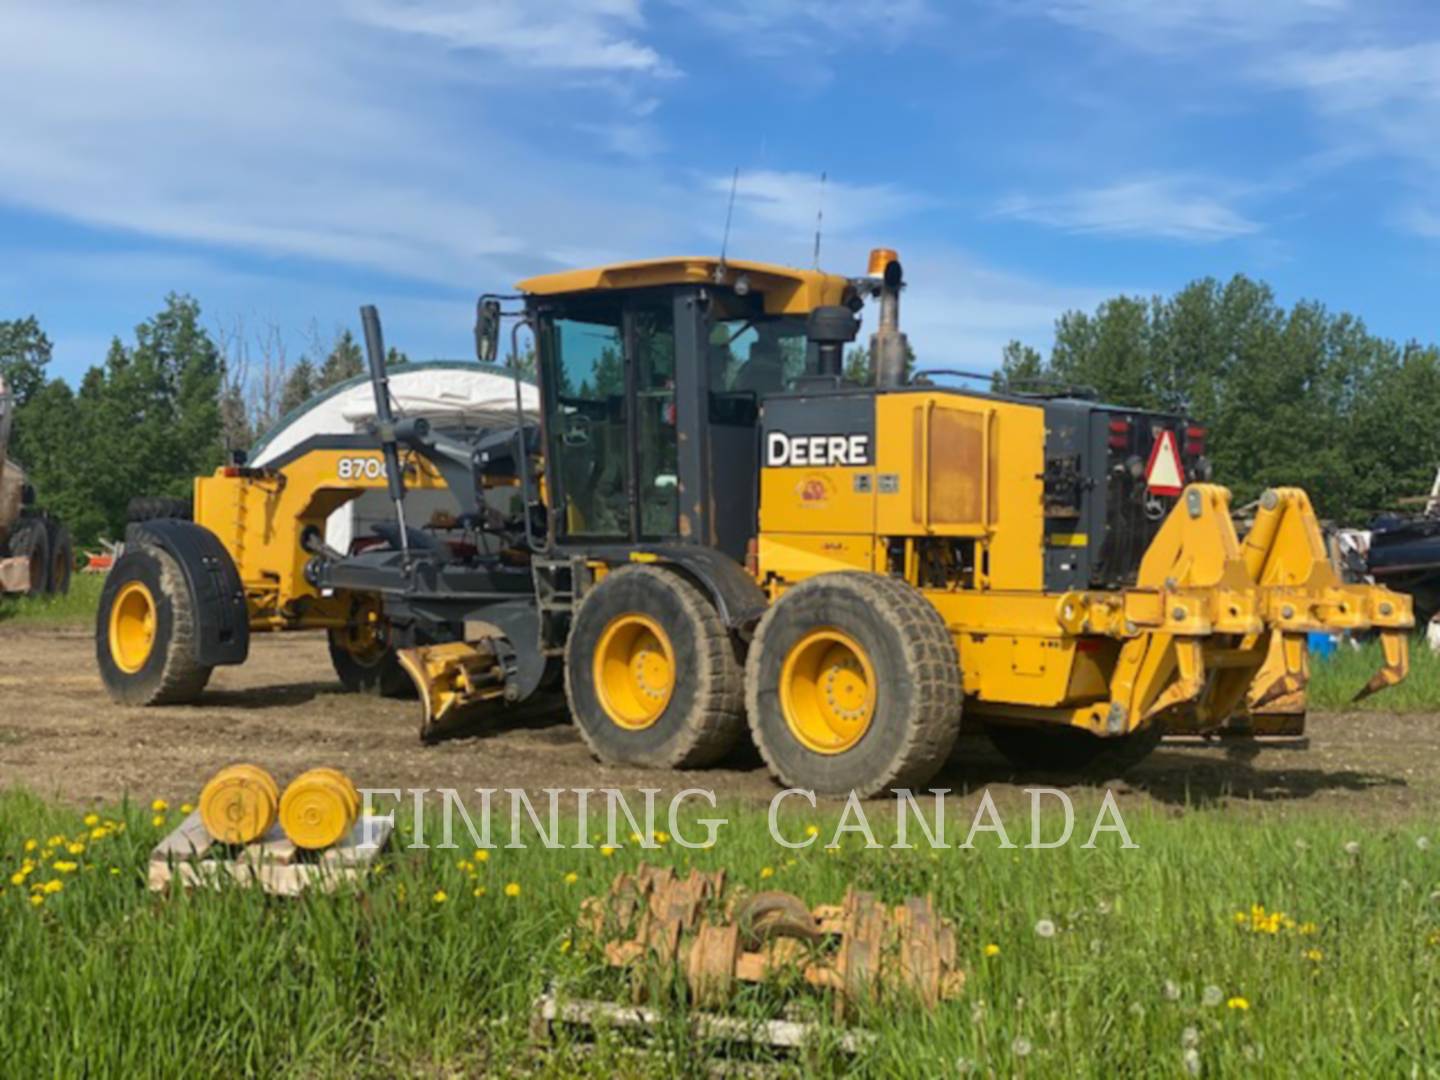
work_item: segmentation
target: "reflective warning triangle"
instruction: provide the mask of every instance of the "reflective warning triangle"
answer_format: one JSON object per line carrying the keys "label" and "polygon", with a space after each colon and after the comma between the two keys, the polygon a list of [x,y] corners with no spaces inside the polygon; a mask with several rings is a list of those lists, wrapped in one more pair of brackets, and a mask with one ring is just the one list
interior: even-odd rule
{"label": "reflective warning triangle", "polygon": [[1163,430],[1154,442],[1146,471],[1146,481],[1149,491],[1157,495],[1174,496],[1181,494],[1184,484],[1181,461],[1174,433],[1169,430]]}

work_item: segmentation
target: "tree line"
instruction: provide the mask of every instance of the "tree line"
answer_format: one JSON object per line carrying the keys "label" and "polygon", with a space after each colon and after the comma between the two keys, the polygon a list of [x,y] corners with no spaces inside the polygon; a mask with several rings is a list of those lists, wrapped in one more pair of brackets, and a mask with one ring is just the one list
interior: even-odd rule
{"label": "tree line", "polygon": [[1070,311],[1058,318],[1050,356],[1013,340],[1005,349],[996,383],[999,389],[1083,387],[1107,401],[1185,414],[1206,427],[1215,480],[1233,489],[1236,507],[1256,498],[1266,487],[1284,485],[1305,487],[1323,517],[1348,524],[1363,524],[1377,511],[1394,508],[1402,497],[1428,493],[1440,458],[1440,349],[1413,341],[1401,345],[1369,332],[1361,318],[1306,300],[1284,309],[1267,285],[1239,274],[1223,283],[1212,278],[1197,280],[1170,297],[1119,296],[1100,304],[1093,313]]}
{"label": "tree line", "polygon": [[[1435,345],[1399,344],[1369,332],[1360,318],[1307,300],[1283,308],[1267,285],[1239,274],[1226,282],[1201,278],[1169,297],[1116,296],[1090,312],[1070,311],[1059,316],[1049,356],[1015,340],[1006,345],[994,382],[996,390],[1079,389],[1114,403],[1186,414],[1205,427],[1216,480],[1233,489],[1239,506],[1272,485],[1298,485],[1309,490],[1322,516],[1355,524],[1409,496],[1428,492],[1440,453],[1440,354]],[[312,325],[303,354],[291,363],[283,334],[274,326],[250,333],[242,322],[207,330],[194,298],[171,294],[160,312],[136,327],[132,343],[114,339],[103,362],[88,369],[76,388],[49,373],[52,345],[34,316],[0,322],[0,368],[18,403],[10,453],[31,473],[41,506],[65,520],[81,545],[123,534],[126,503],[134,495],[187,495],[194,475],[208,472],[314,395],[364,371],[363,350],[348,329],[324,339]],[[864,382],[867,358],[858,350],[847,357],[847,375]],[[391,348],[386,363],[403,364],[407,357]]]}
{"label": "tree line", "polygon": [[[37,505],[65,522],[81,546],[123,535],[127,503],[136,495],[189,496],[193,477],[214,470],[232,450],[246,449],[279,419],[315,395],[364,371],[363,351],[348,328],[325,340],[311,327],[307,351],[290,364],[282,335],[275,326],[250,334],[242,322],[210,330],[202,323],[200,304],[190,296],[170,294],[161,311],[136,327],[132,343],[113,338],[103,362],[90,367],[75,387],[48,372],[53,346],[35,316],[0,321],[0,370],[15,400],[15,417],[8,455],[23,465],[37,493]],[[386,360],[391,364],[405,363],[406,356],[392,348]]]}

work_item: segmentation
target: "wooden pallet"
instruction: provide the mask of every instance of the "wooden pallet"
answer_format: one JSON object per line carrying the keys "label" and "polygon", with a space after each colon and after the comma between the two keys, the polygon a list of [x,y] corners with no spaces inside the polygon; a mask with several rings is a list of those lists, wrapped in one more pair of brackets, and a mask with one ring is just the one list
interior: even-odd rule
{"label": "wooden pallet", "polygon": [[[259,887],[269,894],[294,897],[314,887],[328,893],[344,882],[361,880],[389,841],[394,823],[388,818],[359,819],[345,840],[322,852],[309,852],[294,846],[277,824],[261,839],[239,848],[215,844],[204,826],[197,809],[151,851],[148,874],[149,889],[156,891],[167,890],[176,881],[186,888],[202,887],[215,888],[227,882]],[[368,831],[373,844],[363,846]]]}

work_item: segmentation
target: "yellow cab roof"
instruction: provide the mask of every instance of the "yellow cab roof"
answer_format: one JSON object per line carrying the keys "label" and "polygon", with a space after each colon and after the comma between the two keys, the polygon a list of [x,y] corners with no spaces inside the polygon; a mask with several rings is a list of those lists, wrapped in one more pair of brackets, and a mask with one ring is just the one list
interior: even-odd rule
{"label": "yellow cab roof", "polygon": [[[528,278],[518,283],[517,288],[525,294],[542,296],[682,284],[714,284],[722,261],[715,257],[673,257],[616,263],[592,268],[565,271]],[[816,270],[806,270],[765,263],[739,260],[725,260],[720,284],[733,285],[743,274],[748,280],[750,289],[762,295],[766,314],[805,314],[819,306],[840,304],[849,282],[845,277]]]}

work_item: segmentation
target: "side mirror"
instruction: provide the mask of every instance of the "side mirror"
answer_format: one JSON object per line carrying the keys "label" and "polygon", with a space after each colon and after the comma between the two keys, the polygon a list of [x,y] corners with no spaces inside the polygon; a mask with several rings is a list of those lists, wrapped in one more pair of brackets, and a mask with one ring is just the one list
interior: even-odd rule
{"label": "side mirror", "polygon": [[501,315],[500,301],[493,299],[481,299],[477,304],[477,316],[475,328],[476,355],[478,360],[484,363],[495,363],[498,355]]}

